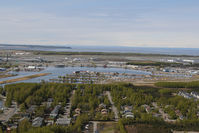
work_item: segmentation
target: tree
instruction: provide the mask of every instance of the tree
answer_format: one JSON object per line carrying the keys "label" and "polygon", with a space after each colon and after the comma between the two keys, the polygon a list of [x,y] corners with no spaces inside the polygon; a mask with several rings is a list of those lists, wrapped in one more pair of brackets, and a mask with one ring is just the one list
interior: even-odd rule
{"label": "tree", "polygon": [[19,124],[19,125],[18,129],[19,133],[23,133],[28,131],[31,127],[31,123],[26,119],[22,120]]}

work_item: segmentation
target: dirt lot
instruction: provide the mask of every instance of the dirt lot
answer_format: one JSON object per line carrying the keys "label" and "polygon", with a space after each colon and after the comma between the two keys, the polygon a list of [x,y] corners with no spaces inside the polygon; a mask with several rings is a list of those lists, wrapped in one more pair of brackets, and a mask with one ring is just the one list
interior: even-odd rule
{"label": "dirt lot", "polygon": [[98,126],[98,131],[101,133],[119,133],[117,126],[117,124],[113,122],[109,122],[111,123],[99,123]]}

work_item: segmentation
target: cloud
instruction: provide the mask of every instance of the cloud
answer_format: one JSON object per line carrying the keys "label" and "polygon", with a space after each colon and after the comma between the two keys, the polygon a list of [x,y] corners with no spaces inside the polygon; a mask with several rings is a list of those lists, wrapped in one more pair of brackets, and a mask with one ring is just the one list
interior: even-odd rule
{"label": "cloud", "polygon": [[[20,43],[25,44],[60,44],[97,45],[109,45],[132,46],[137,46],[178,47],[199,47],[198,43],[199,29],[198,22],[199,19],[191,17],[187,20],[182,15],[178,18],[175,16],[179,15],[179,10],[174,10],[170,12],[174,14],[168,14],[168,12],[159,8],[154,10],[138,8],[131,9],[105,8],[94,10],[93,12],[85,11],[80,14],[81,10],[74,13],[71,9],[71,15],[70,12],[59,14],[59,12],[41,11],[34,11],[21,8],[14,8],[6,7],[4,8],[0,8],[0,31],[1,43],[12,43],[16,44]],[[188,13],[192,15],[192,12]]]}

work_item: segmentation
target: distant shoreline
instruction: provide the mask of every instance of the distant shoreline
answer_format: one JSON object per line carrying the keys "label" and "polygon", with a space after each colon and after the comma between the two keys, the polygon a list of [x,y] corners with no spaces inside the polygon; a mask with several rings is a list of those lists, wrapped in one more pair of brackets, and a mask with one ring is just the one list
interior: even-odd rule
{"label": "distant shoreline", "polygon": [[199,54],[198,56],[190,55],[176,55],[160,54],[153,54],[137,53],[126,53],[110,52],[62,52],[46,51],[30,51],[37,55],[99,55],[114,56],[155,56],[170,57],[199,57]]}
{"label": "distant shoreline", "polygon": [[20,51],[20,50],[24,51],[28,51],[37,53],[44,54],[50,53],[54,55],[76,55],[74,54],[81,55],[115,55],[132,56],[136,55],[137,56],[149,56],[147,55],[154,56],[169,56],[182,57],[180,56],[187,57],[199,57],[199,48],[166,48],[142,47],[137,47],[109,46],[74,46],[70,47],[70,45],[68,46],[62,46],[48,45],[50,46],[44,45],[26,45],[4,44],[0,44],[0,49],[3,50],[16,50]]}
{"label": "distant shoreline", "polygon": [[2,46],[5,47],[18,47],[31,48],[60,48],[69,49],[73,49],[71,47],[67,46],[62,46],[48,45],[44,46],[46,45],[32,45],[18,44],[0,44],[1,48]]}

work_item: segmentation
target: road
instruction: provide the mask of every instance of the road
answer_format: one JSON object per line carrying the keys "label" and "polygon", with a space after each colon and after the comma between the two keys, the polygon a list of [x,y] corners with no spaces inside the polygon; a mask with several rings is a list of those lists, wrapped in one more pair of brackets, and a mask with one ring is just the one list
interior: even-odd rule
{"label": "road", "polygon": [[118,121],[119,117],[118,115],[118,111],[114,104],[113,100],[112,102],[112,97],[109,91],[107,91],[106,94],[107,95],[110,102],[112,106],[112,110],[114,113],[115,117],[115,121]]}
{"label": "road", "polygon": [[68,101],[65,112],[63,117],[66,118],[70,118],[70,114],[71,116],[70,111],[71,111],[72,99],[75,93],[75,90],[73,90],[69,99],[69,103]]}
{"label": "road", "polygon": [[0,115],[0,121],[4,121],[7,122],[13,115],[17,113],[18,110],[17,105],[17,104],[13,102],[12,106],[10,107],[12,108],[9,108],[5,109],[3,114]]}
{"label": "road", "polygon": [[92,121],[93,125],[93,133],[98,133],[97,126],[97,124],[100,122],[96,121]]}
{"label": "road", "polygon": [[99,131],[97,129],[97,125],[101,123],[116,123],[118,122],[110,121],[102,121],[104,122],[100,121],[91,121],[89,122],[93,123],[93,133],[99,133]]}
{"label": "road", "polygon": [[[112,106],[112,110],[114,113],[115,117],[115,121],[118,121],[119,117],[118,115],[118,111],[114,104],[113,100],[112,102],[112,97],[109,91],[107,91],[106,94],[107,95],[110,102]],[[98,121],[91,121],[93,124],[93,133],[98,133],[97,126],[98,123],[101,123]]]}

